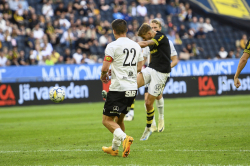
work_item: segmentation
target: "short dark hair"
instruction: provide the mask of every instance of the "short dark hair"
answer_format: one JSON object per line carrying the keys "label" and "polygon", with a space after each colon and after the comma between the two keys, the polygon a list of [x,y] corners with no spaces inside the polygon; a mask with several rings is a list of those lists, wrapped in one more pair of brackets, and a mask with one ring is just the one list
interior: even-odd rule
{"label": "short dark hair", "polygon": [[141,36],[147,34],[147,31],[148,33],[151,29],[152,31],[152,29],[149,24],[145,23],[144,22],[140,28],[139,28],[138,32],[138,36]]}
{"label": "short dark hair", "polygon": [[127,22],[125,20],[121,19],[117,19],[115,20],[111,23],[112,27],[112,28],[116,33],[116,34],[120,35],[118,34],[123,34],[127,32]]}

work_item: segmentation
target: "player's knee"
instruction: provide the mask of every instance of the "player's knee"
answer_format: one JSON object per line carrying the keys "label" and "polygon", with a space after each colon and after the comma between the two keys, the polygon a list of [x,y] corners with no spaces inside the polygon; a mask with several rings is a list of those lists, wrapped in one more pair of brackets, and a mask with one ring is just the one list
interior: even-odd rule
{"label": "player's knee", "polygon": [[153,103],[150,101],[148,100],[147,99],[145,103],[147,110],[150,109],[154,108],[153,107]]}
{"label": "player's knee", "polygon": [[161,94],[155,99],[160,100],[162,98],[162,94]]}

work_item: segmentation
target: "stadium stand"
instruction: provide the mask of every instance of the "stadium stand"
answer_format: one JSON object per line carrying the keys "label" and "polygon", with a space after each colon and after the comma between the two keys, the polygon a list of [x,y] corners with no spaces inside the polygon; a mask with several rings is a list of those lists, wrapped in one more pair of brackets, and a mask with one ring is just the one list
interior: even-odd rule
{"label": "stadium stand", "polygon": [[[247,32],[236,28],[230,25],[220,23],[217,19],[206,18],[206,15],[195,11],[189,4],[178,0],[172,1],[153,0],[152,2],[141,0],[137,2],[130,0],[51,0],[0,0],[0,44],[2,59],[5,57],[8,61],[1,60],[1,66],[10,65],[50,65],[66,63],[75,63],[79,57],[74,57],[77,48],[81,48],[81,63],[98,63],[102,62],[106,45],[110,42],[114,40],[110,24],[114,18],[122,18],[126,20],[129,26],[128,37],[136,41],[141,40],[137,35],[137,31],[140,25],[145,22],[148,23],[155,18],[162,22],[163,30],[175,44],[180,60],[197,59],[237,58],[242,55],[242,45],[246,43]],[[228,56],[219,57],[221,46],[227,51]],[[69,48],[71,51],[64,51]]]}

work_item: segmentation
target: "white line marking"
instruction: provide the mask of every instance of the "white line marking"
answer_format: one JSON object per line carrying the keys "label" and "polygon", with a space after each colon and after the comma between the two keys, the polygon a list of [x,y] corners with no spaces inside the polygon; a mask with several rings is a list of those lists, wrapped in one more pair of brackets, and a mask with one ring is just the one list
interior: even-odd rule
{"label": "white line marking", "polygon": [[[101,149],[99,150],[94,150],[88,149],[90,150],[84,149],[75,149],[69,150],[71,149],[66,150],[62,149],[60,150],[26,150],[28,151],[23,150],[5,151],[0,151],[0,153],[28,153],[45,152],[91,152],[102,151]],[[191,150],[185,149],[183,150],[175,150],[173,151],[182,152],[250,152],[250,150]],[[172,150],[166,150],[162,149],[154,150],[153,150],[148,149],[144,151],[158,151],[163,152],[170,151]],[[135,151],[141,151],[139,150],[132,150]]]}

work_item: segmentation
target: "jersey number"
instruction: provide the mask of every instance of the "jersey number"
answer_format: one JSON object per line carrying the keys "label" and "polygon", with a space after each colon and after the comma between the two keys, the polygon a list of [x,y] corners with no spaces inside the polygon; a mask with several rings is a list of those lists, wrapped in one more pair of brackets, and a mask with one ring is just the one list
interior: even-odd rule
{"label": "jersey number", "polygon": [[124,62],[123,65],[124,66],[136,66],[136,62],[133,63],[134,59],[136,55],[136,50],[133,48],[131,48],[130,53],[134,53],[133,56],[133,58],[131,62],[126,62],[129,55],[129,51],[126,47],[123,51],[124,55],[126,52],[126,57]]}
{"label": "jersey number", "polygon": [[125,93],[125,97],[134,97],[136,95],[136,91],[126,91]]}

